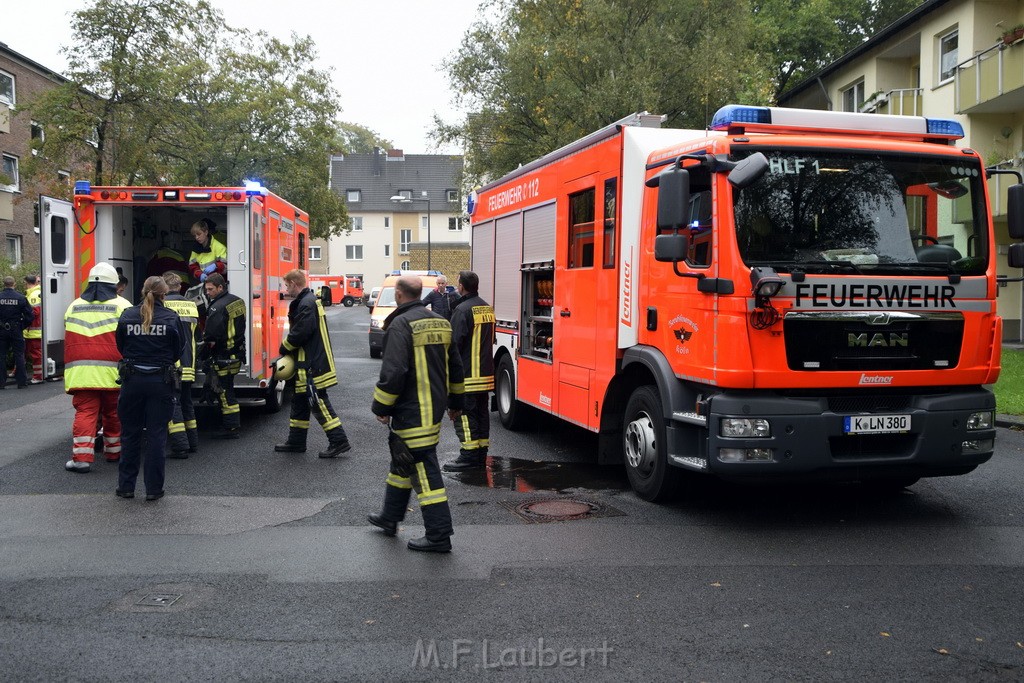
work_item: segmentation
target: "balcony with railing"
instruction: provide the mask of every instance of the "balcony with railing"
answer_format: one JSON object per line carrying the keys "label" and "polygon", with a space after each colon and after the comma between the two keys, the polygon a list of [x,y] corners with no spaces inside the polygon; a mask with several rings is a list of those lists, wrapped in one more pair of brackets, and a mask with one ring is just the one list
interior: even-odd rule
{"label": "balcony with railing", "polygon": [[[1008,188],[1018,182],[1015,177],[1003,174],[998,174],[989,178],[987,183],[993,217],[1005,216],[1007,212],[1008,194]],[[1018,158],[1005,160],[988,166],[1003,170],[1024,171],[1024,159]]]}
{"label": "balcony with railing", "polygon": [[922,102],[922,88],[898,88],[880,92],[865,102],[860,111],[866,113],[917,116],[923,115]]}
{"label": "balcony with railing", "polygon": [[1007,45],[1001,42],[958,64],[955,69],[955,111],[960,114],[993,113],[1014,113],[1024,108],[1024,40]]}

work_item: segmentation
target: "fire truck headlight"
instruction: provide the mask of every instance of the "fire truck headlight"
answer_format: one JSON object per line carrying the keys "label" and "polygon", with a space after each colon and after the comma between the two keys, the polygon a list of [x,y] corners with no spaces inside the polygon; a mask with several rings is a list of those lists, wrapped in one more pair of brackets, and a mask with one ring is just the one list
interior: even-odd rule
{"label": "fire truck headlight", "polygon": [[983,440],[962,441],[962,448],[964,452],[989,452],[994,450],[994,439],[981,439]]}
{"label": "fire truck headlight", "polygon": [[718,455],[718,460],[727,463],[758,462],[774,462],[773,450],[768,448],[741,449],[731,448],[720,448]]}
{"label": "fire truck headlight", "polygon": [[993,415],[991,411],[984,411],[982,412],[976,412],[971,414],[966,422],[967,430],[970,431],[988,429],[992,427],[993,421]]}
{"label": "fire truck headlight", "polygon": [[755,438],[766,438],[771,436],[770,424],[768,420],[760,418],[722,418],[720,425],[720,435],[724,437]]}

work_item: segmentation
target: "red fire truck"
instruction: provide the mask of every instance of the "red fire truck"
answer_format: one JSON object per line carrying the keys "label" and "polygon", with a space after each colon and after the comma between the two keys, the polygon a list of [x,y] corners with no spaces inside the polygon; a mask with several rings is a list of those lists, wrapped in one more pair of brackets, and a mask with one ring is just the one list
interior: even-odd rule
{"label": "red fire truck", "polygon": [[[255,182],[242,187],[94,187],[85,181],[78,181],[72,203],[46,197],[41,198],[41,244],[43,259],[43,339],[48,358],[55,359],[53,372],[59,372],[63,356],[63,314],[72,300],[82,292],[88,272],[98,262],[109,262],[130,281],[125,296],[133,301],[145,278],[168,269],[168,264],[187,262],[192,248],[191,225],[203,217],[213,221],[226,240],[228,290],[248,302],[246,345],[248,358],[236,381],[240,401],[251,405],[262,404],[271,412],[279,410],[283,384],[272,382],[270,365],[287,330],[288,301],[284,300],[283,274],[296,267],[305,270],[309,223],[308,214]],[[201,372],[194,389],[202,389]]]}
{"label": "red fire truck", "polygon": [[[999,170],[985,169],[978,153],[955,144],[963,135],[960,123],[948,120],[729,105],[718,112],[709,131],[660,129],[661,116],[636,114],[524,166],[479,190],[470,198],[474,269],[481,277],[480,294],[494,304],[497,321],[496,398],[501,422],[512,430],[524,424],[533,408],[599,433],[599,460],[624,462],[634,490],[649,501],[676,494],[687,470],[737,480],[812,478],[870,481],[881,488],[907,487],[921,477],[964,474],[992,457],[995,399],[985,385],[995,382],[1000,371],[1001,320],[996,313],[997,256],[986,178]],[[1006,226],[1012,239],[1024,238],[1024,184],[1010,187]],[[1006,261],[1012,268],[1024,265],[1024,244],[1012,244]]]}
{"label": "red fire truck", "polygon": [[323,305],[329,306],[338,302],[346,307],[351,307],[357,303],[363,303],[363,294],[362,277],[358,275],[332,275],[310,274],[308,278],[308,285],[315,294],[321,298]]}

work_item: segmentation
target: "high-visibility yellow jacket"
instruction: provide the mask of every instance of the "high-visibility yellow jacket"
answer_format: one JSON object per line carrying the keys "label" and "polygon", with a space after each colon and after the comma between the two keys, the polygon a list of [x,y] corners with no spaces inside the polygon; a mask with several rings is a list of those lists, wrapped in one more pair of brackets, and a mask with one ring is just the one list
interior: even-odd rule
{"label": "high-visibility yellow jacket", "polygon": [[38,284],[34,286],[26,289],[26,297],[30,305],[33,309],[33,319],[30,325],[24,330],[23,335],[25,339],[41,339],[42,334],[41,309],[41,288]]}
{"label": "high-visibility yellow jacket", "polygon": [[115,332],[121,313],[132,305],[129,301],[115,294],[115,285],[104,283],[92,283],[79,298],[72,302],[65,314],[65,366],[64,379],[66,392],[73,393],[78,390],[119,390],[117,382],[117,363],[122,358],[116,346]]}

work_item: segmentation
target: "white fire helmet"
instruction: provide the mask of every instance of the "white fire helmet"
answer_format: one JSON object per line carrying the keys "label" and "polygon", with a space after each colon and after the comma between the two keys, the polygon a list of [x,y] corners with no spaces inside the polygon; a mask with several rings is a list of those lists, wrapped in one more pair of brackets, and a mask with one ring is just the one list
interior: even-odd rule
{"label": "white fire helmet", "polygon": [[295,375],[296,369],[296,363],[294,358],[290,355],[284,355],[276,360],[274,364],[273,380],[278,381],[286,381],[290,379]]}
{"label": "white fire helmet", "polygon": [[89,272],[88,277],[88,282],[99,282],[117,285],[119,279],[119,275],[113,266],[105,262],[100,262],[93,267]]}

